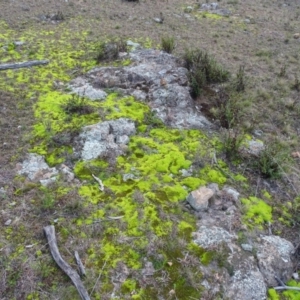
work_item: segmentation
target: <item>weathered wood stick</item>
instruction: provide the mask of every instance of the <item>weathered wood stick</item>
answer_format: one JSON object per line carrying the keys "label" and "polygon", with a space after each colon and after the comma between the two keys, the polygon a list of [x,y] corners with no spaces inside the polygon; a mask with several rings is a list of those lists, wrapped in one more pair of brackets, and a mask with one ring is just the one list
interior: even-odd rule
{"label": "weathered wood stick", "polygon": [[77,251],[75,251],[74,254],[76,262],[78,266],[80,276],[84,276],[86,275],[85,270],[85,269],[81,260]]}
{"label": "weathered wood stick", "polygon": [[15,69],[21,68],[25,68],[40,65],[44,65],[49,63],[49,60],[33,60],[35,61],[31,61],[15,63],[0,64],[0,70]]}
{"label": "weathered wood stick", "polygon": [[70,267],[68,263],[64,261],[60,254],[58,249],[57,244],[55,233],[55,229],[53,225],[48,226],[44,227],[44,231],[50,248],[51,253],[55,261],[58,265],[69,277],[72,281],[76,288],[82,300],[90,300],[90,298],[77,272]]}

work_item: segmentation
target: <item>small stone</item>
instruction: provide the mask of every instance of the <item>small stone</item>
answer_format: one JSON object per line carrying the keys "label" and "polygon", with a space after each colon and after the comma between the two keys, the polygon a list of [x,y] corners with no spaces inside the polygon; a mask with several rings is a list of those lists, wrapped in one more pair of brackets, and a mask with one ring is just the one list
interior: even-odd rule
{"label": "small stone", "polygon": [[124,174],[123,177],[123,181],[126,182],[129,180],[133,180],[136,179],[135,175],[131,173],[127,173],[129,174]]}
{"label": "small stone", "polygon": [[230,187],[224,187],[222,191],[223,191],[227,194],[231,196],[235,201],[236,202],[238,202],[240,193],[234,189]]}
{"label": "small stone", "polygon": [[186,8],[185,6],[184,12],[187,13],[191,13],[193,11],[193,7],[191,6],[187,6]]}
{"label": "small stone", "polygon": [[189,194],[187,198],[187,202],[191,205],[191,207],[197,211],[204,211],[208,208],[209,204],[209,200],[213,197],[215,193],[212,189],[205,187],[201,187],[197,190],[193,191]]}
{"label": "small stone", "polygon": [[262,141],[258,140],[250,140],[249,142],[248,140],[248,145],[243,149],[249,154],[258,157],[262,150],[263,151],[265,148],[264,143]]}
{"label": "small stone", "polygon": [[4,224],[5,226],[9,226],[12,222],[11,218],[10,220],[9,218]]}
{"label": "small stone", "polygon": [[129,40],[126,42],[127,46],[132,47],[132,51],[139,49],[140,49],[142,48],[140,44],[138,43],[136,43],[130,40]]}
{"label": "small stone", "polygon": [[293,279],[298,280],[299,280],[299,274],[296,272],[292,274]]}
{"label": "small stone", "polygon": [[25,42],[23,41],[16,41],[14,42],[15,46],[21,46],[25,44]]}
{"label": "small stone", "polygon": [[249,244],[241,244],[242,249],[246,251],[252,252],[253,248],[253,246]]}
{"label": "small stone", "polygon": [[294,39],[299,39],[300,35],[300,33],[295,33],[293,36]]}
{"label": "small stone", "polygon": [[253,131],[253,133],[254,135],[259,137],[263,135],[263,131],[259,129],[257,129]]}

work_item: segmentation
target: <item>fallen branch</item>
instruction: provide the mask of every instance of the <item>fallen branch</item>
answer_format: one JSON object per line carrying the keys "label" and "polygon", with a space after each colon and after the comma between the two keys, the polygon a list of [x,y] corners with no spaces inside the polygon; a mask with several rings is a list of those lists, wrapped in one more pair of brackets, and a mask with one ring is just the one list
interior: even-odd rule
{"label": "fallen branch", "polygon": [[284,284],[284,283],[279,277],[275,276],[275,278],[281,286],[273,287],[274,290],[291,290],[300,291],[300,288],[298,287],[292,286],[288,286]]}
{"label": "fallen branch", "polygon": [[93,178],[98,182],[99,186],[99,190],[104,191],[104,186],[101,180],[102,179],[100,179],[93,174],[92,173]]}
{"label": "fallen branch", "polygon": [[80,278],[80,277],[76,271],[72,269],[68,263],[64,261],[60,254],[58,249],[57,244],[55,233],[55,229],[53,225],[48,226],[44,227],[44,231],[50,248],[51,253],[55,261],[58,265],[68,276],[72,281],[76,288],[82,300],[90,300],[90,298]]}
{"label": "fallen branch", "polygon": [[300,291],[300,287],[288,286],[284,285],[286,286],[283,286],[273,287],[274,290],[291,290]]}
{"label": "fallen branch", "polygon": [[49,63],[49,61],[47,60],[33,60],[35,61],[31,61],[15,63],[0,64],[0,70],[15,69],[31,67],[39,65],[44,65]]}
{"label": "fallen branch", "polygon": [[85,269],[81,260],[77,251],[74,252],[75,259],[79,269],[79,272],[80,276],[85,276],[85,274],[86,276]]}

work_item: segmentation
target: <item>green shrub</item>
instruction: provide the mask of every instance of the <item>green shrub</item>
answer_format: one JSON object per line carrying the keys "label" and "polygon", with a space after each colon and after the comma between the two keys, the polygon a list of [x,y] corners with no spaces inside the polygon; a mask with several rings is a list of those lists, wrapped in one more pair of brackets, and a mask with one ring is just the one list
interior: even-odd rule
{"label": "green shrub", "polygon": [[110,61],[118,59],[119,55],[119,52],[127,52],[127,44],[125,40],[121,39],[114,39],[108,42],[100,42],[97,47],[96,59],[98,63],[102,61]]}
{"label": "green shrub", "polygon": [[161,46],[162,50],[168,53],[172,53],[175,48],[175,41],[174,37],[162,37],[161,40]]}
{"label": "green shrub", "polygon": [[245,77],[244,66],[240,66],[239,69],[238,74],[237,72],[236,78],[234,83],[234,87],[235,91],[240,92],[244,91],[245,89]]}
{"label": "green shrub", "polygon": [[221,139],[222,139],[223,147],[226,157],[231,160],[238,159],[240,156],[239,150],[242,144],[244,137],[244,135],[242,131],[238,129],[226,129],[223,133]]}
{"label": "green shrub", "polygon": [[94,109],[85,98],[75,94],[74,94],[65,102],[67,103],[62,104],[61,107],[67,114],[79,114],[77,115],[89,114],[95,111],[94,110]]}
{"label": "green shrub", "polygon": [[273,179],[280,178],[285,167],[287,162],[289,161],[289,153],[287,148],[278,140],[275,140],[270,142],[260,154],[254,163],[254,166],[264,177]]}
{"label": "green shrub", "polygon": [[192,90],[191,92],[192,96],[197,97],[200,93],[202,88],[209,84],[216,83],[221,83],[227,81],[229,77],[229,72],[223,69],[223,67],[216,63],[216,61],[205,52],[199,49],[197,50],[186,50],[183,58],[185,66],[189,71],[189,78]]}

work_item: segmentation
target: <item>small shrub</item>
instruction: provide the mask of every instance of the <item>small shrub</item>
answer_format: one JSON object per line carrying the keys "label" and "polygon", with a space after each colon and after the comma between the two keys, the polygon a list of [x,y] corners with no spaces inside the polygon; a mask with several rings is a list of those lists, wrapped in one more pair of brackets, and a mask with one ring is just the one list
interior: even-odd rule
{"label": "small shrub", "polygon": [[241,66],[240,65],[239,70],[236,76],[235,85],[235,89],[237,92],[241,92],[245,90],[245,77],[244,66]]}
{"label": "small shrub", "polygon": [[215,118],[219,120],[221,126],[228,129],[240,126],[241,120],[245,113],[245,108],[242,99],[238,95],[233,93],[230,95],[225,91],[221,90],[215,99],[215,107],[211,109],[211,112]]}
{"label": "small shrub", "polygon": [[162,37],[161,40],[161,44],[162,50],[168,53],[172,53],[175,48],[175,41],[174,37]]}
{"label": "small shrub", "polygon": [[297,75],[295,77],[294,83],[292,85],[292,89],[294,89],[299,92],[300,90],[300,81]]}
{"label": "small shrub", "polygon": [[95,111],[94,110],[94,109],[88,102],[85,98],[78,95],[73,94],[66,102],[67,103],[62,104],[61,107],[67,114],[79,114],[77,115],[89,114]]}
{"label": "small shrub", "polygon": [[206,85],[214,83],[221,83],[227,81],[229,77],[229,72],[223,69],[223,67],[216,63],[216,61],[205,52],[199,49],[200,50],[186,50],[186,51],[183,57],[185,67],[189,70],[189,77],[192,91],[191,92],[192,96],[196,97],[199,96],[201,89],[205,87]]}
{"label": "small shrub", "polygon": [[285,63],[282,67],[281,65],[280,71],[278,75],[280,77],[286,77],[287,73],[286,72],[286,67],[287,67]]}
{"label": "small shrub", "polygon": [[289,153],[287,148],[278,140],[275,140],[270,142],[260,154],[256,161],[254,162],[254,166],[264,177],[273,179],[280,178],[285,166],[289,159]]}
{"label": "small shrub", "polygon": [[240,156],[239,150],[242,144],[244,137],[244,135],[242,131],[238,129],[229,129],[225,130],[221,138],[222,138],[223,147],[225,154],[228,159],[233,160],[238,159]]}
{"label": "small shrub", "polygon": [[98,45],[97,50],[96,59],[98,63],[102,61],[110,61],[118,59],[119,55],[119,52],[127,52],[127,44],[125,40],[121,39],[120,40],[116,39],[109,42],[100,42]]}

